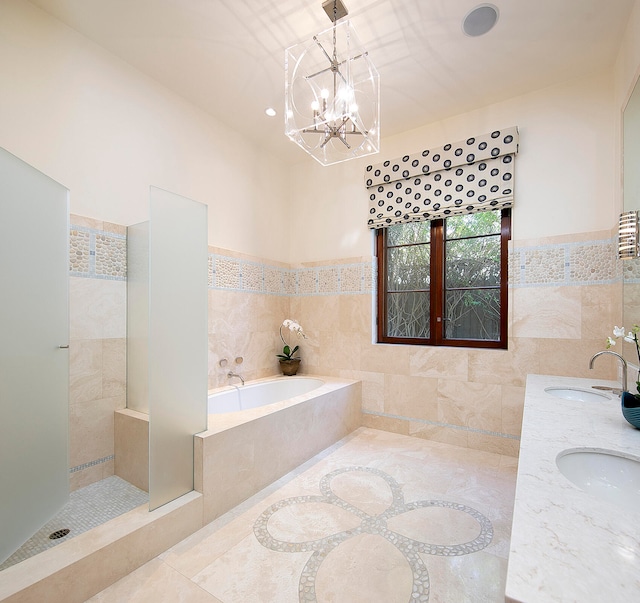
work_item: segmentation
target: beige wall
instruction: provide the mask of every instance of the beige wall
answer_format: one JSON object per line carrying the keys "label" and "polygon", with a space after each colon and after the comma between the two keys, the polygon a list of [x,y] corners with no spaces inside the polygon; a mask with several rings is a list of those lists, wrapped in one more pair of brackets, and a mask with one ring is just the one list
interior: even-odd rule
{"label": "beige wall", "polygon": [[[383,140],[382,155],[323,168],[303,156],[293,170],[260,152],[240,136],[23,0],[4,0],[0,4],[0,145],[70,188],[72,213],[93,217],[87,226],[106,233],[147,218],[148,186],[152,184],[209,204],[212,264],[209,297],[209,382],[212,387],[227,382],[218,360],[243,356],[242,376],[255,378],[277,373],[278,326],[285,317],[297,318],[311,336],[303,344],[303,371],[362,379],[366,424],[467,446],[515,453],[521,418],[524,381],[527,372],[615,377],[612,363],[602,362],[591,375],[585,367],[621,314],[619,270],[607,246],[619,207],[619,113],[640,60],[639,15],[635,10],[615,70],[528,94]],[[372,234],[366,229],[367,199],[362,179],[365,165],[512,124],[521,127],[521,152],[517,158],[511,271],[509,351],[494,351],[378,345],[372,344]],[[72,478],[77,486],[113,472],[113,410],[124,404],[125,281],[71,275],[71,467],[81,467]],[[543,280],[562,267],[567,253],[570,266],[597,271],[597,278]],[[586,265],[570,255],[577,244],[596,242],[580,256],[592,262]],[[521,265],[546,267],[532,282],[525,279],[536,272],[519,269]],[[344,285],[360,277],[361,288]]]}
{"label": "beige wall", "polygon": [[0,5],[0,145],[69,189],[72,213],[127,226],[147,220],[150,184],[209,205],[209,240],[218,246],[287,262],[289,250],[285,219],[288,202],[288,173],[285,166],[224,125],[58,21],[25,0],[1,0]]}
{"label": "beige wall", "polygon": [[366,165],[440,146],[509,126],[518,126],[520,133],[520,151],[516,158],[515,177],[515,203],[513,213],[513,236],[516,241],[610,229],[616,221],[617,211],[612,204],[612,191],[619,179],[614,153],[616,141],[615,130],[616,107],[613,98],[613,78],[611,73],[600,73],[541,90],[422,127],[391,138],[384,138],[380,155],[333,166],[323,167],[313,163],[300,163],[292,174],[292,262],[323,261],[371,254],[371,236],[365,227],[368,214],[368,195],[363,183]]}

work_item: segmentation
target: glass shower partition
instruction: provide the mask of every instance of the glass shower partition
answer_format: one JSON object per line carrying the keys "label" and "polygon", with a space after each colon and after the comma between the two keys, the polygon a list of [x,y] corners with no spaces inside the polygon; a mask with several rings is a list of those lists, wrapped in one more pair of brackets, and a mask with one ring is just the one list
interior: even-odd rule
{"label": "glass shower partition", "polygon": [[31,166],[0,148],[0,277],[2,284],[0,299],[0,477],[0,563],[6,559],[57,513],[67,502],[69,493],[68,462],[68,430],[69,326],[68,293],[69,259],[68,255],[69,225],[68,190]]}
{"label": "glass shower partition", "polygon": [[150,511],[193,490],[193,435],[207,428],[207,387],[208,339],[207,335],[208,279],[207,206],[156,187],[150,187],[150,218],[148,222],[129,227],[128,234],[130,272],[128,276],[128,367],[127,408],[149,414],[149,496]]}

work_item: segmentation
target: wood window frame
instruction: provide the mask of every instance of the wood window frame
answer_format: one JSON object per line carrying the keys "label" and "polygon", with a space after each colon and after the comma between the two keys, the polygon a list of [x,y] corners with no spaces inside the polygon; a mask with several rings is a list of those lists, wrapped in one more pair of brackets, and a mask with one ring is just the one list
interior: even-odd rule
{"label": "wood window frame", "polygon": [[444,271],[445,267],[444,248],[445,242],[444,219],[431,220],[430,255],[430,338],[393,337],[386,335],[387,304],[387,260],[386,229],[378,229],[376,233],[377,279],[377,342],[382,343],[495,349],[507,349],[508,337],[508,243],[511,237],[511,208],[501,209],[500,254],[500,340],[448,339],[444,338]]}

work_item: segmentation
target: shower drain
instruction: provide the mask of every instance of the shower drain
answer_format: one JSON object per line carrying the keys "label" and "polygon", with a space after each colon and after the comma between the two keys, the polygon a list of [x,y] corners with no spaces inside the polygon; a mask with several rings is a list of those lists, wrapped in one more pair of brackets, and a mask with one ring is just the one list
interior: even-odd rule
{"label": "shower drain", "polygon": [[55,531],[49,535],[49,539],[54,540],[59,539],[69,534],[70,533],[70,529],[64,528],[66,529],[62,529]]}

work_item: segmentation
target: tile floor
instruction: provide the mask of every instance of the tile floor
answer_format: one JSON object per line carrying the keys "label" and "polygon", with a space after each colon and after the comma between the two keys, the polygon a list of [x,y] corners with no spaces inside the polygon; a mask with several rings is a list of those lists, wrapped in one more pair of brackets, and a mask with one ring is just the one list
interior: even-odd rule
{"label": "tile floor", "polygon": [[88,600],[94,603],[146,602],[231,603],[427,603],[503,602],[517,466],[516,459],[366,428],[362,428],[110,587]]}
{"label": "tile floor", "polygon": [[[141,490],[117,476],[111,476],[70,493],[69,500],[62,510],[49,521],[24,544],[0,565],[0,571],[39,553],[69,540],[78,535],[102,524],[143,504],[148,503],[148,493]],[[68,535],[51,540],[50,535],[60,530],[69,529]]]}

